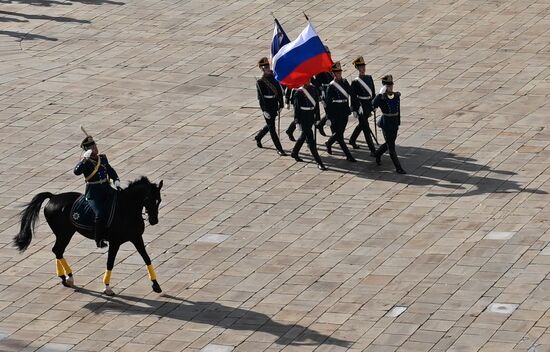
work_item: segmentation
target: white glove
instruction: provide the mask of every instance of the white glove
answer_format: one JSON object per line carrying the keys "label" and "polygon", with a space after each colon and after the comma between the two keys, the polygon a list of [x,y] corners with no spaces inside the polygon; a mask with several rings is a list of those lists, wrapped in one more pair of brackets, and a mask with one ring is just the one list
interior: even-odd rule
{"label": "white glove", "polygon": [[114,181],[114,183],[115,187],[119,190],[121,189],[120,182],[118,179]]}
{"label": "white glove", "polygon": [[88,157],[89,159],[92,154],[94,152],[90,149],[88,149],[88,150],[84,152],[83,157],[83,158],[87,159]]}
{"label": "white glove", "polygon": [[325,109],[327,106],[325,101],[322,101],[322,104]]}
{"label": "white glove", "polygon": [[384,84],[381,88],[379,93],[382,94],[384,94],[386,92],[387,88],[386,84],[385,86]]}
{"label": "white glove", "polygon": [[296,126],[296,130],[299,132],[303,131],[302,130],[301,125],[297,123]]}
{"label": "white glove", "polygon": [[290,109],[290,105],[288,102],[286,105],[286,109],[289,110]]}
{"label": "white glove", "polygon": [[279,116],[282,110],[282,108],[279,108],[278,112]]}
{"label": "white glove", "polygon": [[358,112],[361,116],[363,113],[363,109],[361,105],[358,110]]}
{"label": "white glove", "polygon": [[326,124],[327,127],[331,127],[332,123],[330,119],[327,119]]}
{"label": "white glove", "polygon": [[266,119],[270,119],[271,118],[270,114],[266,111],[263,111],[263,115]]}
{"label": "white glove", "polygon": [[355,111],[352,112],[355,119],[358,119],[358,113]]}

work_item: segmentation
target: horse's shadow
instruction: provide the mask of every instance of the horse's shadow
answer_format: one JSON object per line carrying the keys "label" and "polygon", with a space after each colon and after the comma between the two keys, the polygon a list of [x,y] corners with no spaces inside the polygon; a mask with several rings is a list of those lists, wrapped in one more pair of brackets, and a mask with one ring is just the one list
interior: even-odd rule
{"label": "horse's shadow", "polygon": [[276,344],[301,346],[332,345],[343,347],[351,347],[351,342],[328,336],[306,327],[294,324],[284,324],[275,321],[265,314],[245,309],[225,306],[216,302],[196,302],[164,294],[160,296],[167,300],[154,300],[123,295],[118,295],[114,297],[108,297],[98,292],[78,287],[78,292],[99,298],[103,300],[86,303],[83,307],[95,313],[102,313],[108,311],[115,311],[121,313],[151,315],[190,322],[206,324],[232,330],[244,330],[268,333],[277,337]]}
{"label": "horse's shadow", "polygon": [[336,147],[333,156],[322,157],[329,169],[338,172],[353,174],[359,177],[420,186],[435,186],[426,196],[433,197],[460,197],[473,196],[492,193],[515,193],[524,192],[538,194],[549,194],[544,190],[526,187],[511,178],[517,173],[510,171],[493,169],[485,164],[477,163],[475,159],[461,156],[450,152],[441,151],[418,147],[404,146],[398,146],[397,150],[401,164],[407,170],[408,174],[404,175],[395,174],[393,165],[387,154],[383,157],[381,166],[377,166],[366,145],[362,144],[360,149],[351,151],[359,163],[350,163],[342,159],[342,154]]}

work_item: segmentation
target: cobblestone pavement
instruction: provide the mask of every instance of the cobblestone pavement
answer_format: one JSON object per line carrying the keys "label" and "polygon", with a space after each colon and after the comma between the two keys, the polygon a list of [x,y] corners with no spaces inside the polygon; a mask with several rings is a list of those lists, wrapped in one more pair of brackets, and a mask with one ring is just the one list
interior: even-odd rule
{"label": "cobblestone pavement", "polygon": [[[549,161],[550,151],[550,1],[502,1],[495,0],[389,1],[316,0],[312,1],[0,0],[0,328],[0,351],[347,351],[550,351],[550,246]],[[273,26],[270,10],[276,14],[292,39],[306,24],[301,12],[305,10],[337,60],[342,60],[345,76],[352,77],[351,59],[362,53],[379,88],[379,77],[392,72],[404,100],[398,151],[408,175],[396,175],[387,156],[378,168],[364,145],[354,153],[360,163],[348,164],[338,151],[330,157],[322,147],[321,154],[330,170],[322,173],[309,158],[305,164],[277,155],[266,138],[265,149],[257,149],[252,136],[262,125],[254,88],[258,58],[267,55]],[[159,225],[146,228],[145,239],[165,294],[152,293],[143,261],[129,244],[122,247],[113,274],[114,299],[101,295],[107,253],[77,234],[65,254],[73,268],[79,291],[60,286],[51,249],[54,237],[42,217],[30,248],[21,255],[11,246],[11,238],[18,232],[20,207],[38,192],[83,191],[83,180],[71,172],[79,156],[80,124],[92,132],[125,183],[142,175],[165,182]],[[286,109],[281,120],[283,129],[292,119]],[[284,136],[281,141],[288,151],[292,144]]]}

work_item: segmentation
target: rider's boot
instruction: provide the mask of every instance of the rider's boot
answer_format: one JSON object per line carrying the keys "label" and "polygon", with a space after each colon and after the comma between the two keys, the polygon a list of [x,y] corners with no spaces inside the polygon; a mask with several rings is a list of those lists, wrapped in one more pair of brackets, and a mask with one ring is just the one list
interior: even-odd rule
{"label": "rider's boot", "polygon": [[107,247],[107,243],[105,242],[106,236],[106,232],[105,225],[102,223],[97,222],[95,228],[95,240],[97,248],[103,248]]}

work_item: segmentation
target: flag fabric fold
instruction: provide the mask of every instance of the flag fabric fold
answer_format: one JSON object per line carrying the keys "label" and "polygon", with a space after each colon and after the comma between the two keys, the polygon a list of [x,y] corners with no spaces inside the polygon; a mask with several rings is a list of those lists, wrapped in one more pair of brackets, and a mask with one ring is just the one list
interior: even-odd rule
{"label": "flag fabric fold", "polygon": [[292,88],[296,88],[301,86],[312,78],[311,77],[321,72],[330,71],[332,66],[333,62],[329,54],[326,50],[321,40],[310,22],[307,25],[297,39],[281,47],[277,53],[272,57],[272,64],[276,79],[282,84]]}
{"label": "flag fabric fold", "polygon": [[271,46],[271,57],[273,60],[273,58],[282,47],[287,44],[290,43],[290,40],[277,19],[275,19],[274,18],[275,24],[272,41]]}

